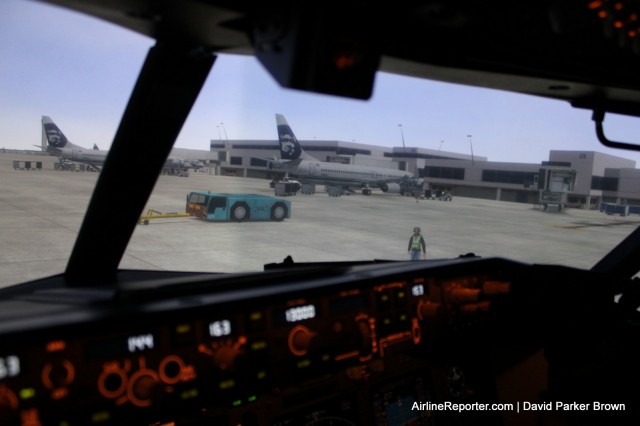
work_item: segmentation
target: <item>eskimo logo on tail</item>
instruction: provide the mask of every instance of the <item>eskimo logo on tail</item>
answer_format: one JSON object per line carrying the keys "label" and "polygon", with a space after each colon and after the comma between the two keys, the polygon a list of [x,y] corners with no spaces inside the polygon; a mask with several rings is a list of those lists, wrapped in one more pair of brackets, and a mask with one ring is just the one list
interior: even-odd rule
{"label": "eskimo logo on tail", "polygon": [[301,146],[295,136],[283,115],[276,114],[277,128],[280,147],[281,158],[287,160],[295,160],[299,158],[302,152]]}
{"label": "eskimo logo on tail", "polygon": [[52,122],[44,122],[43,125],[48,144],[53,147],[58,148],[62,148],[67,144],[68,140],[55,124]]}

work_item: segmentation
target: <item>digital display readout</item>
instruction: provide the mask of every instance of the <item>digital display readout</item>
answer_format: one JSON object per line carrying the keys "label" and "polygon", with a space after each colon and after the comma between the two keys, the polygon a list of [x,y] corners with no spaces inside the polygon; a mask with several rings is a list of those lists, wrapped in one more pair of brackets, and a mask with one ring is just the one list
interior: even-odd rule
{"label": "digital display readout", "polygon": [[317,318],[321,315],[321,308],[319,305],[312,303],[307,303],[294,306],[290,306],[278,308],[273,310],[272,315],[274,325],[283,325],[289,323],[294,323],[306,320]]}
{"label": "digital display readout", "polygon": [[230,335],[232,331],[231,324],[230,320],[224,319],[225,320],[220,320],[209,323],[209,335],[212,337],[221,337]]}
{"label": "digital display readout", "polygon": [[128,352],[133,353],[143,351],[154,348],[154,338],[152,334],[145,334],[141,335],[130,336],[127,340]]}
{"label": "digital display readout", "polygon": [[88,344],[86,351],[88,358],[92,359],[97,358],[106,358],[125,355],[142,352],[154,349],[154,335],[150,333],[145,334],[133,335],[130,336],[99,341]]}
{"label": "digital display readout", "polygon": [[5,378],[15,377],[20,374],[20,360],[17,356],[9,355],[10,356],[0,357],[0,380],[7,379]]}
{"label": "digital display readout", "polygon": [[316,317],[316,309],[314,305],[310,304],[308,305],[300,306],[289,308],[285,310],[285,321],[291,323],[311,319]]}

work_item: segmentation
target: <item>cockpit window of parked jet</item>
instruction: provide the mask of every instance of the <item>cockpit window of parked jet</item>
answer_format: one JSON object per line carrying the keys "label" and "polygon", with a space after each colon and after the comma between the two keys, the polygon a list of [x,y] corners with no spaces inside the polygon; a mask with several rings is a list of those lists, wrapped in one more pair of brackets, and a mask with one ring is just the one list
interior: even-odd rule
{"label": "cockpit window of parked jet", "polygon": [[[640,153],[634,147],[640,133],[640,64],[638,60],[638,4],[630,1],[549,1],[531,4],[424,1],[377,3],[353,1],[303,5],[285,0],[234,4],[219,0],[185,1],[5,0],[0,5],[0,86],[4,140],[0,149],[0,424],[5,425],[396,425],[560,425],[639,424],[637,360],[640,252]],[[406,239],[418,227],[427,258],[412,262]]]}

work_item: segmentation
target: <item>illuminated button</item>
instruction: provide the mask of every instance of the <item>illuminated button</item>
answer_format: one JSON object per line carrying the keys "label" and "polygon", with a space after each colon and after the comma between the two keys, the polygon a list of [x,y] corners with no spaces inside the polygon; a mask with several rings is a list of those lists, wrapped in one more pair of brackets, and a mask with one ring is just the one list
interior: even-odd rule
{"label": "illuminated button", "polygon": [[290,331],[288,339],[288,345],[290,350],[293,354],[297,356],[302,356],[308,353],[311,341],[316,334],[306,327],[301,325],[295,327]]}
{"label": "illuminated button", "polygon": [[116,398],[123,394],[126,390],[127,384],[127,376],[125,371],[114,364],[110,364],[105,367],[98,379],[98,391],[106,398]]}
{"label": "illuminated button", "polygon": [[19,403],[18,399],[14,392],[10,389],[4,385],[0,384],[0,424],[5,419],[9,418],[14,411],[18,409]]}
{"label": "illuminated button", "polygon": [[62,340],[57,340],[47,343],[46,347],[46,351],[49,352],[55,352],[64,350],[66,347],[66,342]]}
{"label": "illuminated button", "polygon": [[91,422],[94,423],[100,423],[109,421],[111,416],[109,411],[101,411],[95,413],[91,415]]}
{"label": "illuminated button", "polygon": [[175,355],[171,355],[164,358],[160,364],[159,368],[158,368],[161,379],[167,384],[175,384],[179,382],[181,378],[181,374],[185,368],[184,364],[181,358]]}
{"label": "illuminated button", "polygon": [[72,364],[67,360],[61,361],[63,362],[48,363],[43,367],[42,376],[41,376],[43,384],[48,389],[53,390],[51,389],[67,386],[73,382],[75,378],[75,369]]}
{"label": "illuminated button", "polygon": [[187,323],[188,324],[180,324],[176,326],[175,330],[177,334],[185,334],[190,332],[191,330],[191,325]]}
{"label": "illuminated button", "polygon": [[235,381],[232,379],[227,379],[229,380],[221,381],[218,385],[219,389],[224,390],[231,389],[235,387]]}
{"label": "illuminated button", "polygon": [[127,391],[127,395],[132,404],[141,407],[146,407],[151,405],[152,392],[159,380],[158,374],[149,369],[144,369],[138,371],[131,376]]}
{"label": "illuminated button", "polygon": [[185,400],[195,398],[199,395],[199,393],[197,389],[189,389],[180,393],[180,399]]}
{"label": "illuminated button", "polygon": [[312,364],[310,359],[304,359],[297,362],[296,365],[298,369],[302,369],[310,367],[311,365]]}
{"label": "illuminated button", "polygon": [[256,352],[265,350],[268,346],[267,342],[264,340],[258,340],[256,341],[255,341],[250,344],[250,348],[252,351],[256,351]]}
{"label": "illuminated button", "polygon": [[35,389],[31,387],[26,388],[20,389],[19,394],[20,399],[25,400],[33,398],[35,395]]}

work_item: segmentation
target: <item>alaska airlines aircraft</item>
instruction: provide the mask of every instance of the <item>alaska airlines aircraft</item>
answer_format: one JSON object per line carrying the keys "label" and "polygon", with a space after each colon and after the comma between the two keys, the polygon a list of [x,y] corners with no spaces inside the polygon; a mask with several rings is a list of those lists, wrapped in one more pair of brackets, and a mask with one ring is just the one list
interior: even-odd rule
{"label": "alaska airlines aircraft", "polygon": [[[93,149],[89,149],[81,147],[70,142],[49,116],[42,116],[42,149],[53,155],[57,156],[62,160],[67,160],[92,166],[98,169],[105,162],[108,152],[107,150],[101,150],[94,144]],[[165,164],[164,169],[168,171],[185,171],[190,168],[198,169],[204,166],[202,159],[209,159],[213,158],[210,152],[202,150],[193,150],[174,148],[171,152],[170,156]]]}
{"label": "alaska airlines aircraft", "polygon": [[379,188],[384,192],[400,192],[402,183],[414,178],[410,173],[395,169],[376,167],[352,165],[320,161],[305,153],[286,120],[282,114],[276,114],[276,120],[281,156],[281,160],[272,161],[271,168],[295,175],[303,183],[307,183],[325,185],[330,195],[340,195],[345,192],[349,192],[355,189],[361,189],[364,195],[371,195],[371,188]]}

